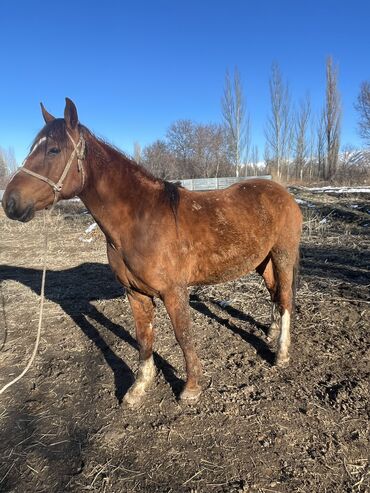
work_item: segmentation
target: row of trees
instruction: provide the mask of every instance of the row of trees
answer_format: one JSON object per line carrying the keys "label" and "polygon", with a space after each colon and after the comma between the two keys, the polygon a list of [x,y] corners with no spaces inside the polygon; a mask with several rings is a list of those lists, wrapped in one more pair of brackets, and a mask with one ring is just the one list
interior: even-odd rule
{"label": "row of trees", "polygon": [[[342,110],[338,84],[338,70],[330,56],[326,63],[326,90],[323,106],[318,114],[314,114],[308,93],[295,107],[292,102],[288,84],[284,81],[278,64],[273,63],[269,81],[270,111],[265,127],[265,147],[261,157],[258,147],[251,142],[251,120],[246,104],[239,72],[236,68],[232,76],[226,71],[224,90],[221,101],[222,123],[199,124],[189,120],[179,120],[171,124],[164,138],[156,141],[142,149],[139,144],[135,144],[134,158],[146,167],[155,175],[164,179],[228,176],[245,176],[271,173],[276,180],[289,182],[294,181],[357,181],[370,179],[370,151],[357,154],[348,145],[343,148],[340,143]],[[366,145],[370,146],[370,82],[362,82],[355,106],[359,116],[359,132]],[[0,149],[0,187],[4,184],[9,174],[16,166],[13,150]]]}
{"label": "row of trees", "polygon": [[16,170],[17,164],[13,148],[3,149],[5,148],[0,147],[0,189],[5,187],[7,181],[9,176],[12,172]]}
{"label": "row of trees", "polygon": [[[236,68],[232,77],[226,72],[224,92],[221,100],[222,124],[197,124],[189,120],[178,120],[170,126],[164,139],[156,141],[142,150],[136,145],[135,158],[158,176],[169,179],[233,175],[242,176],[271,173],[279,181],[357,181],[369,178],[370,172],[370,153],[357,153],[347,145],[341,149],[341,125],[342,113],[341,100],[338,88],[338,70],[330,56],[326,63],[326,90],[324,104],[318,115],[313,113],[311,101],[308,93],[294,108],[288,85],[283,79],[279,66],[274,62],[269,81],[270,103],[270,111],[265,128],[265,147],[262,161],[257,146],[251,144],[251,119],[247,109],[239,72]],[[355,105],[359,115],[359,131],[366,145],[370,145],[370,82],[364,82],[361,86],[359,95]]]}
{"label": "row of trees", "polygon": [[226,176],[236,173],[230,153],[227,136],[222,125],[218,124],[197,124],[189,120],[178,120],[169,127],[165,140],[158,140],[145,148],[141,154],[137,149],[134,157],[151,171],[155,175],[165,179]]}
{"label": "row of trees", "polygon": [[265,131],[266,142],[265,155],[265,160],[274,175],[280,180],[306,180],[319,179],[327,181],[335,179],[339,163],[341,117],[342,113],[340,96],[338,89],[338,73],[330,56],[326,64],[326,92],[324,106],[316,119],[312,113],[311,101],[308,95],[299,103],[298,108],[293,110],[288,85],[283,81],[278,64],[273,64],[272,73],[269,83],[270,90],[271,110]]}

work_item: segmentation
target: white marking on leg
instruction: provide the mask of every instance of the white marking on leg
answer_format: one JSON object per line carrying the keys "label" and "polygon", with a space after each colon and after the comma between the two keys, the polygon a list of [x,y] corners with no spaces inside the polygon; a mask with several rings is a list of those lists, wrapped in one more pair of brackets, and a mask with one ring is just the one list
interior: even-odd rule
{"label": "white marking on leg", "polygon": [[141,363],[139,369],[136,381],[131,387],[126,394],[124,398],[124,401],[131,406],[134,406],[140,403],[141,400],[150,384],[154,379],[156,374],[156,370],[153,358],[152,356],[145,361]]}
{"label": "white marking on leg", "polygon": [[283,364],[289,362],[290,333],[290,314],[288,310],[284,310],[284,312],[281,318],[281,329],[278,344],[277,364]]}
{"label": "white marking on leg", "polygon": [[156,373],[153,357],[152,355],[151,357],[142,363],[141,364],[139,370],[137,379],[137,383],[142,382],[144,386],[145,386],[152,381],[155,376],[155,371]]}
{"label": "white marking on leg", "polygon": [[271,308],[271,323],[268,332],[268,341],[272,341],[276,339],[279,333],[279,329],[280,315],[277,304],[276,303],[272,303]]}

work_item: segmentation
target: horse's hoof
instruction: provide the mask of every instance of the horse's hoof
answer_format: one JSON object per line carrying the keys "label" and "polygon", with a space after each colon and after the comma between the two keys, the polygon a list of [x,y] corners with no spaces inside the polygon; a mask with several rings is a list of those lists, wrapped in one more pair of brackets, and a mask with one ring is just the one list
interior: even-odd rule
{"label": "horse's hoof", "polygon": [[285,357],[277,356],[275,361],[275,365],[281,368],[285,368],[289,366],[289,362],[290,360],[289,356]]}
{"label": "horse's hoof", "polygon": [[125,409],[135,410],[141,407],[142,403],[142,399],[123,398],[122,404],[122,408]]}
{"label": "horse's hoof", "polygon": [[189,389],[185,388],[180,395],[180,400],[191,404],[195,403],[198,401],[202,391],[200,387],[199,388],[193,389]]}
{"label": "horse's hoof", "polygon": [[127,391],[123,398],[123,403],[124,407],[127,407],[131,409],[135,409],[139,407],[142,403],[143,398],[145,394],[145,392],[140,390],[140,391],[136,388],[132,388]]}

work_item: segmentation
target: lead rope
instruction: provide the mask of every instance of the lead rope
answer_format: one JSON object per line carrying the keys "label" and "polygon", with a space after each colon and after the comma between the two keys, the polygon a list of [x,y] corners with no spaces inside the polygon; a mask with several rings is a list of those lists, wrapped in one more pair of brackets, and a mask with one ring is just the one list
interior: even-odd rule
{"label": "lead rope", "polygon": [[5,308],[5,299],[3,289],[3,285],[1,282],[0,284],[1,299],[2,307],[2,315],[4,322],[4,334],[3,339],[0,346],[0,351],[2,351],[6,343],[7,339],[8,332],[7,327],[7,322]]}
{"label": "lead rope", "polygon": [[43,265],[41,286],[40,301],[40,305],[39,320],[37,334],[34,349],[30,359],[28,363],[20,375],[19,375],[0,389],[0,395],[6,390],[22,378],[27,372],[31,366],[36,356],[38,349],[41,336],[43,313],[44,302],[45,296],[44,294],[45,290],[45,284],[47,265],[48,241],[48,229],[51,212],[53,207],[49,211],[44,210],[43,219],[43,228],[45,233],[44,238],[44,246]]}

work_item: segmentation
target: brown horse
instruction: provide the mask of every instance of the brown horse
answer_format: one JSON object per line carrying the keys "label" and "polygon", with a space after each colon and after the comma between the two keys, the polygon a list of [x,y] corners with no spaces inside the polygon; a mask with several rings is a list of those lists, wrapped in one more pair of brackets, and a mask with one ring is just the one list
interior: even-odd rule
{"label": "brown horse", "polygon": [[269,339],[279,336],[276,364],[285,365],[289,362],[290,323],[294,294],[294,279],[298,261],[302,219],[299,207],[283,187],[271,181],[256,179],[234,185],[222,191],[193,192],[156,178],[116,149],[96,137],[85,127],[79,124],[76,106],[67,97],[64,118],[56,119],[41,106],[46,124],[37,136],[23,165],[7,186],[3,199],[3,206],[9,218],[26,222],[33,218],[35,211],[44,209],[61,199],[68,199],[77,195],[90,211],[106,237],[109,264],[119,280],[126,289],[135,322],[137,339],[140,350],[140,366],[136,381],[124,397],[127,404],[137,405],[156,374],[152,355],[153,333],[154,298],[158,297],[164,302],[186,362],[187,380],[180,398],[195,401],[200,395],[201,365],[195,350],[190,331],[191,320],[189,307],[188,286],[219,283],[241,277],[254,270],[261,274],[270,293],[273,307]]}

